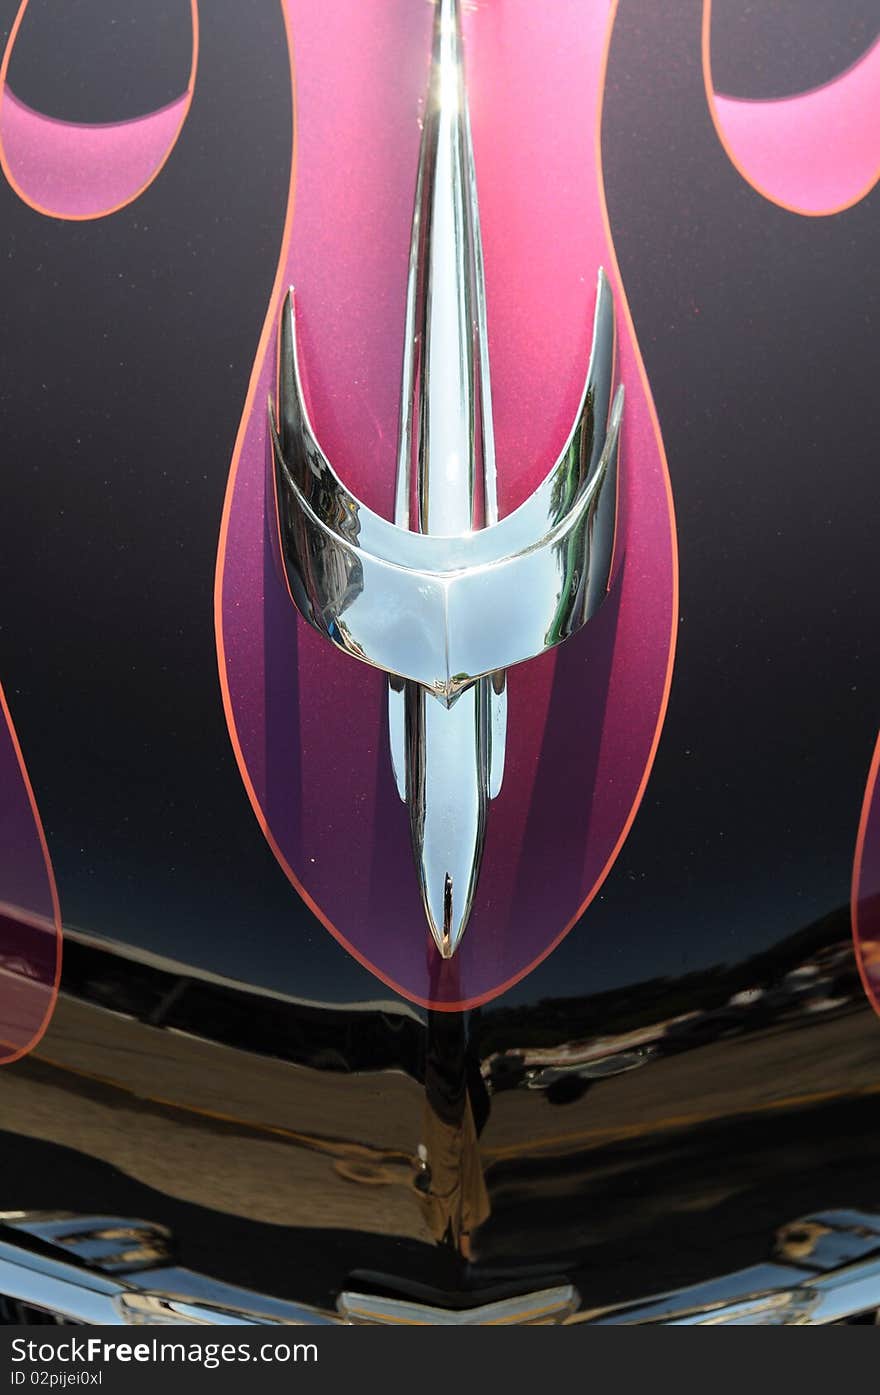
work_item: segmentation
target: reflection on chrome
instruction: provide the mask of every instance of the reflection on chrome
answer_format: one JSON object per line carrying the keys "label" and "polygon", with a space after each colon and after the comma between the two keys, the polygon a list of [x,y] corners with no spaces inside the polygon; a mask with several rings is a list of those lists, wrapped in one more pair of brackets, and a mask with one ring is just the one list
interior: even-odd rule
{"label": "reflection on chrome", "polygon": [[[437,9],[430,83],[425,106],[413,218],[407,296],[395,513],[398,527],[441,537],[473,532],[479,525],[480,511],[487,526],[498,522],[495,453],[482,254],[476,182],[457,8],[444,2]],[[452,955],[467,923],[482,859],[489,799],[500,790],[505,758],[507,707],[506,678],[502,670],[473,684],[448,708],[430,697],[421,686],[391,678],[388,690],[390,747],[397,786],[410,811],[411,838],[428,924],[442,955]]]}
{"label": "reflection on chrome", "polygon": [[484,1325],[539,1325],[563,1323],[575,1311],[578,1299],[576,1290],[570,1284],[554,1287],[470,1308],[452,1310],[415,1302],[346,1291],[339,1296],[338,1309],[343,1319],[350,1324],[395,1324],[465,1326]]}
{"label": "reflection on chrome", "polygon": [[[171,1323],[230,1324],[318,1324],[331,1320],[315,1309],[286,1302],[218,1281],[173,1263],[170,1232],[148,1221],[101,1216],[81,1217],[67,1213],[13,1212],[0,1215],[0,1293],[12,1311],[12,1321],[29,1322],[48,1316],[60,1322],[99,1325]],[[132,1243],[131,1262],[127,1264],[119,1244],[127,1239]]]}
{"label": "reflection on chrome", "polygon": [[663,1295],[613,1311],[579,1315],[574,1321],[594,1321],[603,1325],[634,1324],[691,1325],[826,1325],[867,1318],[876,1320],[880,1304],[880,1214],[835,1209],[784,1225],[776,1235],[775,1261],[746,1268],[704,1284]]}
{"label": "reflection on chrome", "polygon": [[[100,1325],[172,1323],[322,1325],[333,1324],[496,1325],[550,1323],[612,1325],[822,1325],[875,1320],[880,1309],[880,1215],[843,1209],[817,1213],[779,1229],[774,1258],[701,1284],[614,1308],[582,1310],[577,1289],[570,1283],[493,1299],[470,1293],[468,1306],[446,1307],[403,1294],[390,1277],[387,1292],[342,1291],[335,1312],[289,1302],[218,1281],[175,1264],[168,1249],[170,1237],[164,1227],[120,1218],[17,1212],[0,1214],[0,1292],[15,1322],[46,1321]],[[101,1248],[126,1237],[135,1239],[133,1262],[126,1268],[117,1249],[107,1255]]]}
{"label": "reflection on chrome", "polygon": [[463,65],[459,0],[441,0],[436,8],[432,60],[418,166],[408,283],[395,515],[393,523],[374,513],[346,489],[319,445],[306,408],[299,368],[293,291],[281,317],[277,413],[269,406],[283,562],[294,602],[309,623],[344,652],[387,672],[391,758],[399,792],[409,807],[412,844],[428,926],[443,958],[452,957],[468,922],[482,859],[489,801],[502,787],[507,726],[506,670],[556,646],[585,624],[608,592],[617,510],[617,461],[624,388],[611,401],[615,344],[613,295],[603,271],[599,271],[591,361],[574,425],[560,459],[528,501],[499,522],[483,266],[476,183]]}

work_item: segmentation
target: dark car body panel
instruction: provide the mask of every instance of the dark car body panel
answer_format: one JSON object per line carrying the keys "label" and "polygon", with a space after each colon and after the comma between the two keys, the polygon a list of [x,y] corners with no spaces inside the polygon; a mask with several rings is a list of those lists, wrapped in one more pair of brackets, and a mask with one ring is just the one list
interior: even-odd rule
{"label": "dark car body panel", "polygon": [[[851,944],[850,885],[862,800],[878,727],[877,445],[878,189],[830,218],[800,217],[765,200],[736,172],[716,138],[703,85],[700,0],[620,0],[609,56],[602,133],[605,186],[617,254],[663,433],[675,500],[681,584],[676,665],[666,720],[645,798],[616,864],[580,923],[530,975],[482,1008],[442,1013],[406,1002],[343,950],[291,888],[252,814],[232,755],[219,690],[213,621],[214,565],[230,457],[278,256],[290,166],[290,79],[279,4],[207,6],[201,20],[197,98],[164,173],[128,208],[102,221],[71,223],[39,215],[0,180],[3,492],[0,514],[0,673],[45,829],[67,931],[59,1001],[44,1038],[0,1075],[0,1209],[128,1216],[169,1227],[180,1263],[226,1283],[331,1311],[345,1289],[461,1306],[571,1281],[585,1311],[635,1301],[778,1257],[780,1229],[810,1213],[878,1208],[880,1028],[861,988]],[[782,96],[832,78],[875,40],[876,23],[857,2],[835,8],[835,39],[785,48],[743,39],[742,7],[719,5],[717,80],[741,97]],[[115,120],[162,102],[185,78],[188,28],[173,5],[156,18],[175,72],[82,106],[84,36],[103,22],[93,6],[48,62],[18,59],[22,99],[64,119]],[[450,1185],[426,1177],[418,1147],[432,1136]],[[18,6],[2,0],[0,19],[8,30]]]}

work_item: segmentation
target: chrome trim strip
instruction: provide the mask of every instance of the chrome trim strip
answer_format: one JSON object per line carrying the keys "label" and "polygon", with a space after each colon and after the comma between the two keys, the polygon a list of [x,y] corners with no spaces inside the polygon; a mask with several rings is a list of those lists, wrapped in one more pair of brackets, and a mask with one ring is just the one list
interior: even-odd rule
{"label": "chrome trim strip", "polygon": [[[136,1232],[140,1240],[149,1244],[150,1223],[110,1217],[82,1217],[21,1212],[6,1213],[0,1239],[0,1294],[65,1321],[94,1325],[183,1322],[306,1325],[385,1323],[448,1325],[559,1323],[574,1325],[826,1325],[880,1311],[880,1218],[870,1213],[833,1210],[794,1223],[801,1232],[813,1231],[816,1241],[798,1249],[804,1262],[785,1263],[786,1244],[776,1245],[781,1261],[759,1264],[689,1287],[616,1308],[582,1310],[576,1287],[565,1284],[464,1309],[450,1309],[410,1300],[343,1291],[333,1313],[239,1288],[172,1264],[134,1271],[106,1274],[100,1266],[116,1259],[94,1256],[86,1263],[75,1264],[12,1237],[18,1232],[64,1248],[96,1232]],[[163,1227],[156,1228],[162,1240],[170,1238]]]}
{"label": "chrome trim strip", "polygon": [[880,1216],[867,1212],[837,1209],[801,1218],[781,1228],[776,1237],[778,1261],[755,1265],[695,1286],[667,1293],[621,1308],[577,1316],[572,1320],[607,1325],[825,1325],[880,1311]]}
{"label": "chrome trim strip", "polygon": [[[616,517],[616,476],[624,391],[618,386],[608,419],[600,418],[595,379],[587,378],[576,422],[558,462],[528,501],[494,525],[450,538],[404,530],[375,514],[342,487],[317,443],[302,400],[296,356],[292,292],[282,318],[281,368],[278,423],[271,421],[283,560],[294,600],[304,619],[346,653],[389,673],[421,684],[449,705],[475,680],[541,655],[583,626],[599,606],[607,590]],[[597,318],[611,299],[604,274],[600,273]]]}
{"label": "chrome trim strip", "polygon": [[617,505],[616,471],[623,388],[611,404],[615,343],[613,299],[605,273],[599,270],[591,358],[575,424],[562,455],[529,500],[499,521],[484,271],[476,179],[465,78],[459,0],[437,0],[414,202],[407,291],[394,523],[382,519],[345,488],[317,441],[305,402],[299,366],[293,291],[289,294],[280,325],[278,412],[269,405],[282,552],[292,598],[306,621],[345,652],[388,673],[389,748],[396,786],[409,811],[411,842],[428,926],[442,957],[452,957],[468,923],[483,855],[488,804],[502,786],[507,738],[507,668],[542,654],[583,626],[608,589]]}
{"label": "chrome trim strip", "polygon": [[113,1301],[124,1289],[123,1285],[64,1262],[31,1254],[18,1246],[0,1241],[0,1294],[32,1307],[71,1321],[93,1325],[112,1325],[123,1321]]}
{"label": "chrome trim strip", "polygon": [[[436,7],[431,70],[423,123],[411,236],[402,383],[395,517],[398,527],[445,537],[471,532],[483,523],[498,522],[497,489],[483,263],[475,172],[463,63],[458,0],[441,0]],[[388,680],[390,750],[399,790],[409,806],[412,847],[428,926],[443,958],[453,955],[469,919],[484,849],[488,800],[499,792],[504,770],[507,700],[503,675],[481,679],[447,709],[414,683]]]}
{"label": "chrome trim strip", "polygon": [[[186,1269],[153,1270],[142,1275],[106,1276],[96,1267],[84,1267],[34,1251],[0,1239],[0,1295],[68,1322],[91,1325],[113,1325],[179,1322],[215,1324],[242,1323],[257,1325],[324,1325],[338,1322],[337,1316],[220,1283]],[[158,1285],[169,1282],[168,1291]]]}
{"label": "chrome trim strip", "polygon": [[343,1292],[338,1299],[338,1309],[344,1320],[350,1324],[471,1326],[476,1325],[538,1325],[562,1323],[577,1307],[579,1300],[576,1289],[570,1284],[517,1296],[472,1308],[453,1310],[397,1299],[392,1299],[350,1291]]}
{"label": "chrome trim strip", "polygon": [[[450,577],[498,565],[540,546],[564,525],[588,487],[595,493],[607,436],[616,341],[613,294],[605,272],[598,269],[591,355],[575,418],[559,457],[530,497],[515,510],[490,526],[453,536],[432,535],[403,528],[372,511],[344,485],[319,444],[306,406],[299,362],[295,290],[289,289],[279,323],[279,375],[277,413],[270,398],[269,422],[273,438],[277,482],[292,511],[302,511],[323,531],[362,554],[404,570]],[[304,577],[309,569],[295,548],[299,537],[283,512],[281,518],[285,565]]]}

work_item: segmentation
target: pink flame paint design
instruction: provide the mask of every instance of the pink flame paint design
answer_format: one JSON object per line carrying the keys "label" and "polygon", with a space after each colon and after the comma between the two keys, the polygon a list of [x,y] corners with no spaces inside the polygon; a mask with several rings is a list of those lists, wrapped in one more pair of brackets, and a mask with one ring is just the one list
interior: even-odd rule
{"label": "pink flame paint design", "polygon": [[48,1026],[57,995],[61,961],[61,921],[53,872],[37,808],[5,698],[0,688],[0,1063],[12,1062],[32,1048]]}
{"label": "pink flame paint design", "polygon": [[880,739],[878,739],[866,786],[855,852],[851,898],[851,914],[856,958],[865,991],[872,1006],[880,1015],[880,789],[877,784],[880,773]]}
{"label": "pink flame paint design", "polygon": [[0,67],[0,165],[9,182],[27,205],[48,216],[79,221],[104,217],[135,201],[155,179],[171,154],[189,112],[198,62],[198,0],[191,0],[193,35],[192,65],[187,90],[181,97],[160,110],[124,122],[100,124],[74,123],[50,118],[30,108],[14,95],[6,81],[11,54],[29,2],[22,0]]}
{"label": "pink flame paint design", "polygon": [[268,485],[267,398],[274,385],[276,324],[284,289],[295,283],[307,395],[318,436],[346,483],[373,507],[392,517],[409,235],[431,20],[431,7],[404,0],[284,0],[295,62],[296,149],[287,230],[235,452],[221,531],[215,603],[220,674],[232,742],[255,813],[283,869],[328,929],[381,980],[416,1002],[452,1010],[486,1001],[529,972],[566,934],[611,868],[640,801],[659,737],[670,683],[677,599],[674,519],[662,443],[615,259],[605,208],[599,137],[605,66],[615,8],[611,0],[557,0],[536,18],[532,0],[504,0],[464,12],[466,56],[485,258],[501,514],[509,512],[530,493],[558,454],[576,410],[590,344],[597,266],[606,266],[618,307],[618,372],[627,389],[621,456],[621,513],[613,588],[596,618],[558,651],[511,671],[507,763],[502,792],[491,808],[485,860],[469,929],[453,961],[442,962],[429,937],[412,864],[406,813],[393,785],[388,751],[383,675],[340,654],[297,619],[273,554],[274,519]]}
{"label": "pink flame paint design", "polygon": [[742,100],[715,92],[711,67],[711,0],[704,0],[703,65],[708,104],[719,139],[733,165],[758,194],[788,210],[806,216],[820,216],[840,212],[864,199],[880,178],[880,39],[844,73],[814,90],[777,100]]}

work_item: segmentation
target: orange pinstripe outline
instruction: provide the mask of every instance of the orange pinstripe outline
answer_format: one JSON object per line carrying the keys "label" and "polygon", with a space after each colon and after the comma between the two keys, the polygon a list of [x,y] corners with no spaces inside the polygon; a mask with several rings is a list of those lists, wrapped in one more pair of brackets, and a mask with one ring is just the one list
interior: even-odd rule
{"label": "orange pinstripe outline", "polygon": [[595,134],[600,205],[612,266],[620,283],[622,309],[632,337],[636,361],[658,445],[669,512],[673,592],[667,668],[656,727],[642,777],[627,818],[618,839],[592,889],[560,933],[529,964],[487,992],[457,1002],[438,1002],[405,989],[351,944],[308,893],[285,858],[272,833],[249,774],[238,737],[226,673],[222,620],[222,593],[229,520],[242,447],[264,356],[275,327],[276,305],[283,286],[283,273],[289,246],[295,196],[297,133],[295,64],[293,41],[285,4],[282,0],[292,75],[294,136],[288,204],[280,254],[268,311],[258,345],[233,455],[221,523],[215,579],[214,612],[219,674],[224,711],[235,758],[257,821],[279,864],[307,906],[330,933],[368,971],[400,996],[425,1008],[450,1012],[467,1010],[496,998],[530,974],[563,940],[600,890],[622,848],[643,798],[658,747],[668,705],[674,662],[678,624],[679,586],[676,524],[670,477],[660,427],[626,297],[612,239],[605,196],[601,141],[605,83],[610,46],[619,0],[611,0],[598,82],[598,106]]}
{"label": "orange pinstripe outline", "polygon": [[12,718],[2,685],[0,683],[0,710],[5,718],[32,812],[40,843],[50,890],[56,934],[56,966],[50,1001],[43,1019],[36,1033],[26,1045],[14,1050],[12,1054],[0,1058],[0,1066],[10,1064],[24,1056],[37,1045],[47,1030],[56,1004],[60,981],[63,950],[63,938],[60,906],[56,883],[46,838],[35,797]]}
{"label": "orange pinstripe outline", "polygon": [[859,930],[859,892],[865,843],[869,819],[880,769],[880,737],[878,737],[869,771],[861,810],[854,857],[850,899],[851,921],[857,967],[867,999],[876,1013],[880,1016],[880,1004],[869,982],[862,955]]}
{"label": "orange pinstripe outline", "polygon": [[808,209],[787,203],[775,196],[752,178],[740,161],[734,155],[721,124],[715,103],[715,93],[711,63],[711,16],[712,0],[703,0],[702,34],[701,43],[703,79],[707,103],[716,135],[729,161],[746,183],[763,198],[788,212],[805,217],[825,217],[845,211],[861,202],[872,190],[880,179],[880,161],[876,172],[862,190],[851,199],[829,208],[820,210]]}
{"label": "orange pinstripe outline", "polygon": [[[192,56],[189,76],[185,95],[187,99],[175,134],[162,160],[147,181],[128,197],[117,204],[93,213],[65,214],[41,205],[35,201],[23,190],[14,177],[8,163],[0,132],[0,168],[14,191],[27,206],[45,216],[72,222],[92,221],[112,215],[136,201],[152,184],[163,170],[175,147],[188,116],[192,103],[198,66],[199,46],[199,25],[198,0],[190,0],[192,32]],[[15,42],[30,0],[22,0],[13,22],[0,67],[0,107],[5,93],[8,68]]]}

